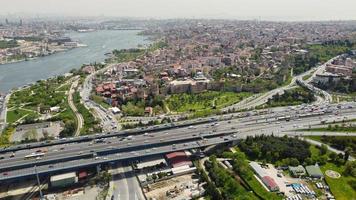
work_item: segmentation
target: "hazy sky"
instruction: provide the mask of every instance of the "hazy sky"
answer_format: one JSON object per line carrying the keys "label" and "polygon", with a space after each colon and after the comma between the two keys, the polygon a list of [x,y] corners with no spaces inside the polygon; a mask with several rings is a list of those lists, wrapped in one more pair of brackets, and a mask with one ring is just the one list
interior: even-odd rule
{"label": "hazy sky", "polygon": [[41,15],[45,14],[49,14],[77,16],[108,16],[131,17],[175,18],[223,18],[246,19],[285,20],[356,20],[356,0],[0,0],[0,15],[5,15],[17,13],[37,14]]}

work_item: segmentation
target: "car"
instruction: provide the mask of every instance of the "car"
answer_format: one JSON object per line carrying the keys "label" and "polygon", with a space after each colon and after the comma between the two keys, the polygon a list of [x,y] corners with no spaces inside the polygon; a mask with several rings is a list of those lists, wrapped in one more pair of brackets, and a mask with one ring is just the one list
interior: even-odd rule
{"label": "car", "polygon": [[4,172],[3,175],[6,176],[8,175],[8,172]]}
{"label": "car", "polygon": [[4,159],[3,155],[2,157],[1,155],[0,160]]}
{"label": "car", "polygon": [[53,168],[53,165],[50,165],[47,167],[52,168]]}

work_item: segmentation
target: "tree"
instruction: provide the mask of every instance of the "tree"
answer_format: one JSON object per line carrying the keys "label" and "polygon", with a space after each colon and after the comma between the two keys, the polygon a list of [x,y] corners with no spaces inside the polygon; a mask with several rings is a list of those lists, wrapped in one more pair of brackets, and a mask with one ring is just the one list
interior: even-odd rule
{"label": "tree", "polygon": [[305,159],[305,163],[306,165],[310,165],[314,164],[314,161],[309,157]]}
{"label": "tree", "polygon": [[344,175],[345,174],[347,176],[351,176],[356,177],[356,161],[347,161],[345,165]]}
{"label": "tree", "polygon": [[299,159],[293,158],[291,158],[290,161],[290,165],[294,166],[298,166],[300,164],[298,160]]}
{"label": "tree", "polygon": [[348,147],[345,149],[344,159],[345,163],[348,161],[351,151],[352,153],[352,148]]}
{"label": "tree", "polygon": [[326,154],[328,149],[326,145],[325,144],[321,144],[320,149],[320,153],[321,155],[325,155]]}
{"label": "tree", "polygon": [[334,152],[331,152],[329,155],[330,160],[333,162],[335,162],[338,155]]}
{"label": "tree", "polygon": [[152,178],[155,182],[158,177],[156,174],[155,174],[152,174]]}

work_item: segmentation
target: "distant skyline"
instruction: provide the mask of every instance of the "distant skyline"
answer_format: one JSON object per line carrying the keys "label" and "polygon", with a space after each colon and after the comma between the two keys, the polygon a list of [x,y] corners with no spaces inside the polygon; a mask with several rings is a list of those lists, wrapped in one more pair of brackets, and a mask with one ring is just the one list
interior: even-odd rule
{"label": "distant skyline", "polygon": [[157,19],[176,18],[204,18],[227,19],[239,19],[243,20],[250,19],[255,19],[279,21],[295,21],[338,20],[356,20],[356,0],[256,0],[0,0],[0,15],[5,16],[12,15],[43,16],[53,15],[62,16],[95,16],[118,17],[155,18]]}

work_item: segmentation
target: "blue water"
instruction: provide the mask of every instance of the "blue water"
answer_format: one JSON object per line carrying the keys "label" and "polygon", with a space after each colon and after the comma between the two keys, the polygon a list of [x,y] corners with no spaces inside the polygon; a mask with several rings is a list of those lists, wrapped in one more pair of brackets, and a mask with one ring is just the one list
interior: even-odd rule
{"label": "blue water", "polygon": [[103,54],[110,52],[114,49],[121,49],[137,47],[139,45],[149,44],[149,42],[145,36],[137,35],[138,31],[118,30],[118,31],[105,30],[86,33],[79,33],[73,32],[68,35],[75,40],[78,40],[82,43],[88,45],[87,47],[78,48],[44,57],[38,58],[34,60],[8,64],[4,65],[0,65],[0,92],[4,93],[14,88],[20,87],[33,82],[69,72],[72,68],[79,68],[83,63],[98,62],[102,62],[107,57]]}

